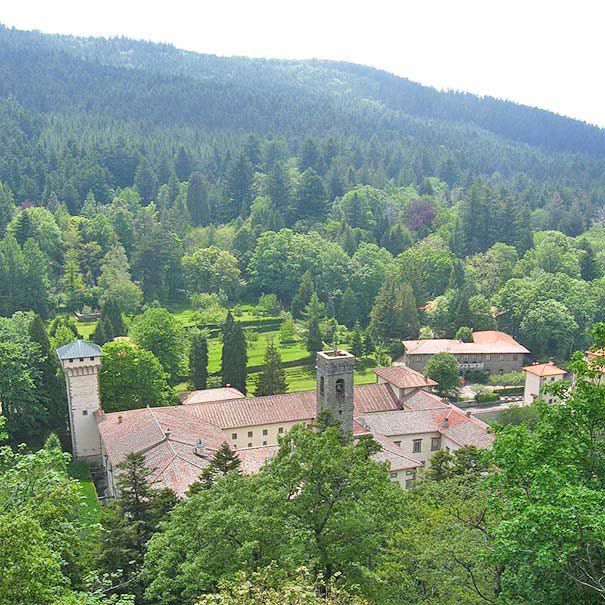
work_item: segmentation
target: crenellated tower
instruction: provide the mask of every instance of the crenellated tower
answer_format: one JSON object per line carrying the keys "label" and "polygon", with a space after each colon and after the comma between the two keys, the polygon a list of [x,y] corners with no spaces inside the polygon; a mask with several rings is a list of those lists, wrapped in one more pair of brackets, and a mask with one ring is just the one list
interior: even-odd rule
{"label": "crenellated tower", "polygon": [[343,350],[336,349],[318,352],[316,357],[317,389],[316,419],[323,410],[329,410],[334,418],[341,422],[344,431],[352,434],[353,426],[354,404],[354,372],[355,356]]}
{"label": "crenellated tower", "polygon": [[86,462],[93,465],[101,462],[101,450],[100,437],[94,412],[101,410],[99,390],[99,371],[101,367],[102,350],[98,345],[82,340],[76,340],[68,344],[58,348],[57,353],[66,381],[72,453],[75,460]]}

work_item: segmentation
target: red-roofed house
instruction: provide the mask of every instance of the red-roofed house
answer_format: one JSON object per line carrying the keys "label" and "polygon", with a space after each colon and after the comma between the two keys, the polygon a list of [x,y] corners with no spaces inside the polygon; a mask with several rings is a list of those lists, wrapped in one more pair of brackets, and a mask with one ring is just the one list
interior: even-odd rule
{"label": "red-roofed house", "polygon": [[544,387],[553,383],[564,379],[568,375],[566,371],[558,367],[552,362],[539,364],[538,362],[523,368],[525,374],[524,405],[530,405],[536,398],[541,397],[548,403],[555,403],[556,399],[553,395],[542,393]]}
{"label": "red-roofed house", "polygon": [[491,330],[473,332],[473,342],[466,342],[455,339],[431,339],[409,340],[403,341],[404,354],[400,361],[407,366],[418,372],[423,372],[426,365],[431,358],[438,353],[447,352],[453,354],[457,359],[462,373],[469,371],[483,371],[493,375],[520,371],[523,365],[525,355],[530,352],[508,334],[498,331]]}

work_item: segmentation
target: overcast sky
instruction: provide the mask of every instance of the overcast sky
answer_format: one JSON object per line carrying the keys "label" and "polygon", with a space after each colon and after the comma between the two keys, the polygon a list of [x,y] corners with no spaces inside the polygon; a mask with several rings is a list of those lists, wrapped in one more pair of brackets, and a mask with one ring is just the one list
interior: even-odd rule
{"label": "overcast sky", "polygon": [[426,84],[494,96],[544,108],[605,127],[605,103],[604,54],[605,3],[601,0],[367,0],[363,2],[352,0],[164,0],[1,0],[0,22],[17,28],[78,35],[124,36],[171,43],[182,48],[211,54],[285,58],[323,58],[345,60],[378,67]]}

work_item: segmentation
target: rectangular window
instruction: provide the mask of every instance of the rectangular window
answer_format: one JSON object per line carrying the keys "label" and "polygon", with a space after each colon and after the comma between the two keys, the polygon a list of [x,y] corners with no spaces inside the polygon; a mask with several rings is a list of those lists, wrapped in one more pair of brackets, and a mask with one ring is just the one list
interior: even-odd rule
{"label": "rectangular window", "polygon": [[79,358],[80,362],[83,362],[84,360],[84,358]]}
{"label": "rectangular window", "polygon": [[407,479],[405,483],[405,485],[406,489],[410,489],[413,487],[414,479]]}
{"label": "rectangular window", "polygon": [[491,356],[490,354],[486,354],[485,357],[485,361],[491,361]]}
{"label": "rectangular window", "polygon": [[518,355],[516,354],[513,355],[513,360],[517,361],[516,360],[518,359]]}
{"label": "rectangular window", "polygon": [[436,451],[441,449],[441,438],[439,437],[432,437],[431,440],[431,451]]}
{"label": "rectangular window", "polygon": [[267,441],[263,441],[262,443],[264,447],[265,446],[267,445]]}
{"label": "rectangular window", "polygon": [[500,354],[499,356],[499,360],[502,361],[506,360],[505,359],[505,355],[504,354]]}
{"label": "rectangular window", "polygon": [[422,439],[414,439],[413,442],[413,453],[420,453],[422,450]]}
{"label": "rectangular window", "polygon": [[408,471],[410,470],[406,471],[406,476],[409,477],[414,477],[415,475],[415,471]]}
{"label": "rectangular window", "polygon": [[401,441],[394,441],[394,444],[397,446],[401,446]]}
{"label": "rectangular window", "polygon": [[233,441],[234,440],[237,440],[237,433],[232,433],[231,437]]}
{"label": "rectangular window", "polygon": [[253,433],[254,432],[250,431],[248,433],[248,438],[252,438],[253,437]]}
{"label": "rectangular window", "polygon": [[268,435],[268,431],[267,429],[263,429],[263,436],[267,436]]}
{"label": "rectangular window", "polygon": [[279,427],[278,432],[279,434],[283,434],[284,432],[284,431],[283,427]]}
{"label": "rectangular window", "polygon": [[390,478],[392,479],[396,479],[398,474],[396,473],[398,472],[390,472]]}
{"label": "rectangular window", "polygon": [[88,414],[88,410],[83,410],[82,413],[83,416],[87,416]]}
{"label": "rectangular window", "polygon": [[252,447],[252,443],[250,441],[248,444],[248,447]]}

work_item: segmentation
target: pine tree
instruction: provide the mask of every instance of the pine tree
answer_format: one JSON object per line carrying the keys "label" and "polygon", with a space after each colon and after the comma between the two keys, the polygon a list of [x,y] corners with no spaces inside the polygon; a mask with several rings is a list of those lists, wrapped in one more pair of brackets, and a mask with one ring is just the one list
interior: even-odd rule
{"label": "pine tree", "polygon": [[28,307],[45,319],[48,317],[49,309],[49,282],[47,273],[48,267],[48,262],[36,241],[32,239],[27,239],[23,248],[23,255],[25,267],[25,280],[23,286],[23,290],[24,300],[28,302]]}
{"label": "pine tree", "polygon": [[357,302],[357,297],[350,286],[345,290],[340,303],[340,309],[339,318],[340,322],[350,328],[359,320],[359,310]]}
{"label": "pine tree", "polygon": [[139,194],[144,205],[146,205],[156,198],[158,186],[157,176],[153,167],[147,158],[142,157],[136,170],[134,178],[134,187]]}
{"label": "pine tree", "polygon": [[113,340],[114,336],[114,329],[110,319],[106,316],[101,315],[101,316],[97,322],[95,329],[92,335],[92,340],[97,344],[101,346]]}
{"label": "pine tree", "polygon": [[118,336],[122,336],[126,334],[126,329],[124,325],[121,309],[115,299],[109,298],[102,307],[101,315],[106,317],[111,324],[112,330],[110,340]]}
{"label": "pine tree", "polygon": [[224,325],[222,330],[223,344],[221,366],[221,374],[224,386],[228,384],[246,394],[247,365],[247,349],[245,335],[239,323],[235,322],[230,311],[229,311]]}
{"label": "pine tree", "polygon": [[393,328],[392,337],[400,339],[414,339],[418,337],[420,328],[416,300],[411,285],[403,283],[399,286],[396,292],[395,303],[395,312],[396,324]]}
{"label": "pine tree", "polygon": [[41,357],[41,362],[38,366],[38,377],[37,387],[43,399],[47,414],[47,427],[49,432],[55,432],[62,437],[66,437],[67,427],[67,411],[65,385],[56,354],[52,347],[44,322],[39,315],[34,315],[29,327],[29,334],[32,342],[39,346]]}
{"label": "pine tree", "polygon": [[181,146],[178,153],[177,158],[175,162],[175,172],[177,177],[179,181],[184,181],[188,180],[191,174],[192,170],[192,165],[191,161],[187,152],[183,146]]}
{"label": "pine tree", "polygon": [[364,352],[364,346],[362,333],[361,328],[359,321],[356,321],[352,334],[351,339],[351,347],[350,352],[357,358],[363,357]]}
{"label": "pine tree", "polygon": [[308,305],[315,290],[312,275],[310,271],[306,271],[303,275],[299,288],[294,298],[293,298],[291,307],[292,315],[297,319],[301,317],[307,305]]}
{"label": "pine tree", "polygon": [[15,220],[14,227],[11,224],[14,236],[20,246],[23,246],[26,240],[35,236],[34,227],[28,208],[24,208],[17,216]]}
{"label": "pine tree", "polygon": [[363,340],[363,353],[366,358],[370,356],[375,351],[375,347],[370,331],[366,330]]}
{"label": "pine tree", "polygon": [[236,454],[231,448],[227,442],[224,442],[216,452],[209,464],[202,472],[199,480],[190,485],[187,495],[191,496],[205,489],[210,489],[219,478],[230,472],[240,474],[241,461]]}
{"label": "pine tree", "polygon": [[207,388],[208,369],[208,343],[206,334],[200,331],[193,333],[189,355],[189,375],[191,388],[195,390]]}
{"label": "pine tree", "polygon": [[272,338],[268,340],[265,353],[263,369],[261,373],[257,376],[255,395],[260,396],[279,394],[287,392],[287,387],[286,374],[282,365],[281,356],[278,348]]}
{"label": "pine tree", "polygon": [[4,236],[7,227],[14,215],[16,209],[12,193],[8,186],[0,182],[0,239]]}
{"label": "pine tree", "polygon": [[224,205],[224,220],[230,220],[239,215],[244,217],[248,215],[250,206],[253,199],[253,181],[254,171],[252,166],[242,152],[231,164],[227,174],[226,190],[228,199],[228,203]]}
{"label": "pine tree", "polygon": [[267,185],[267,192],[274,208],[279,211],[282,216],[287,217],[291,211],[291,189],[290,180],[282,164],[277,161],[274,165],[268,176]]}
{"label": "pine tree", "polygon": [[307,331],[306,348],[308,352],[313,354],[323,349],[323,340],[320,328],[320,322],[324,314],[324,310],[323,306],[315,292],[314,291],[309,302],[305,309],[305,316],[307,319]]}
{"label": "pine tree", "polygon": [[208,187],[205,179],[200,172],[194,172],[191,176],[189,186],[187,192],[186,203],[193,226],[205,226],[209,224],[210,220],[210,214],[208,202]]}

